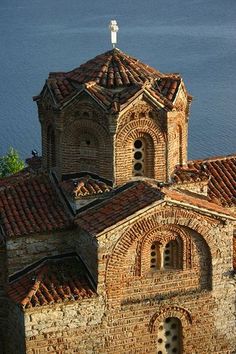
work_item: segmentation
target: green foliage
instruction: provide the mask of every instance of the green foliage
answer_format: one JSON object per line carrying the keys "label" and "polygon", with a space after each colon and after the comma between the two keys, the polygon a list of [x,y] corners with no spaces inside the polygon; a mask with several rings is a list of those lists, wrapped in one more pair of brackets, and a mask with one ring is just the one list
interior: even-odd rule
{"label": "green foliage", "polygon": [[17,172],[24,168],[24,163],[20,158],[18,153],[14,148],[10,147],[6,155],[1,157],[0,158],[0,178],[8,176]]}

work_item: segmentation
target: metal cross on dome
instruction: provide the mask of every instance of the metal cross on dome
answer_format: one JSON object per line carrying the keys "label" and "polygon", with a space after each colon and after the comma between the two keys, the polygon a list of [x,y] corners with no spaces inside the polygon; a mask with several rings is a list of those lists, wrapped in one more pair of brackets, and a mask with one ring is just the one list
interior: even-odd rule
{"label": "metal cross on dome", "polygon": [[117,43],[117,33],[119,29],[118,25],[116,20],[111,20],[109,27],[109,28],[111,32],[111,41],[113,48],[115,48]]}

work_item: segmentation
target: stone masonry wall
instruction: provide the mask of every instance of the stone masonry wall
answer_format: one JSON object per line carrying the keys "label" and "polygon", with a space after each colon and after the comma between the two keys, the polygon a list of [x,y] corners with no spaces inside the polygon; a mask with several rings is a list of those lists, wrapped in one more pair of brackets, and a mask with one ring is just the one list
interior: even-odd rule
{"label": "stone masonry wall", "polygon": [[84,312],[78,309],[78,304],[65,305],[60,310],[43,308],[35,309],[34,313],[26,312],[26,352],[31,354],[48,353],[78,353],[82,354],[107,353],[115,354],[138,353],[157,353],[157,338],[158,324],[165,318],[174,316],[181,320],[183,328],[183,353],[190,354],[233,354],[235,346],[232,331],[228,329],[230,336],[225,336],[224,330],[216,328],[214,314],[218,307],[216,302],[209,292],[197,295],[179,296],[153,299],[146,301],[123,303],[120,307],[107,309],[101,317],[90,314],[95,305],[98,312],[105,309],[96,304],[84,308]]}
{"label": "stone masonry wall", "polygon": [[25,343],[25,333],[24,314],[19,307],[14,304],[9,300],[6,307],[8,311],[8,322],[6,327],[5,328],[5,338],[6,336],[5,350],[4,354],[22,354],[26,352]]}
{"label": "stone masonry wall", "polygon": [[69,244],[69,240],[73,238],[76,232],[71,230],[64,232],[57,232],[45,235],[35,235],[9,239],[6,246],[7,251],[7,255],[8,271],[10,275],[43,258],[47,256],[57,255],[57,254],[73,252],[74,248]]}

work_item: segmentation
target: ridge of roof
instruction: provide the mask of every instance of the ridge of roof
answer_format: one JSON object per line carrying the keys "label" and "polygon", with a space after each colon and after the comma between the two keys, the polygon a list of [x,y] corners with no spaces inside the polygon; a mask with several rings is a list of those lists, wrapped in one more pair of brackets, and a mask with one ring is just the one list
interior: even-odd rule
{"label": "ridge of roof", "polygon": [[68,194],[75,199],[83,198],[87,198],[93,196],[110,192],[113,188],[107,184],[103,181],[97,178],[94,178],[88,174],[87,175],[75,178],[68,179],[63,181],[59,182],[59,186]]}
{"label": "ridge of roof", "polygon": [[95,236],[97,234],[111,226],[119,222],[138,211],[146,207],[155,201],[162,199],[162,193],[156,181],[147,181],[143,179],[127,183],[129,188],[125,188],[126,184],[113,191],[114,193],[110,197],[82,212],[77,214],[75,221],[77,225],[86,230]]}

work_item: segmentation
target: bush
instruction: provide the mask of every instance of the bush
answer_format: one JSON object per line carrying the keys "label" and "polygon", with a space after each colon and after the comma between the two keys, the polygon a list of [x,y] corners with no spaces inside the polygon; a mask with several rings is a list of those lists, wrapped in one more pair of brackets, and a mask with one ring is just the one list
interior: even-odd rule
{"label": "bush", "polygon": [[5,177],[15,173],[19,171],[25,167],[24,163],[20,158],[18,153],[14,148],[10,147],[6,155],[1,157],[0,158],[0,178]]}

